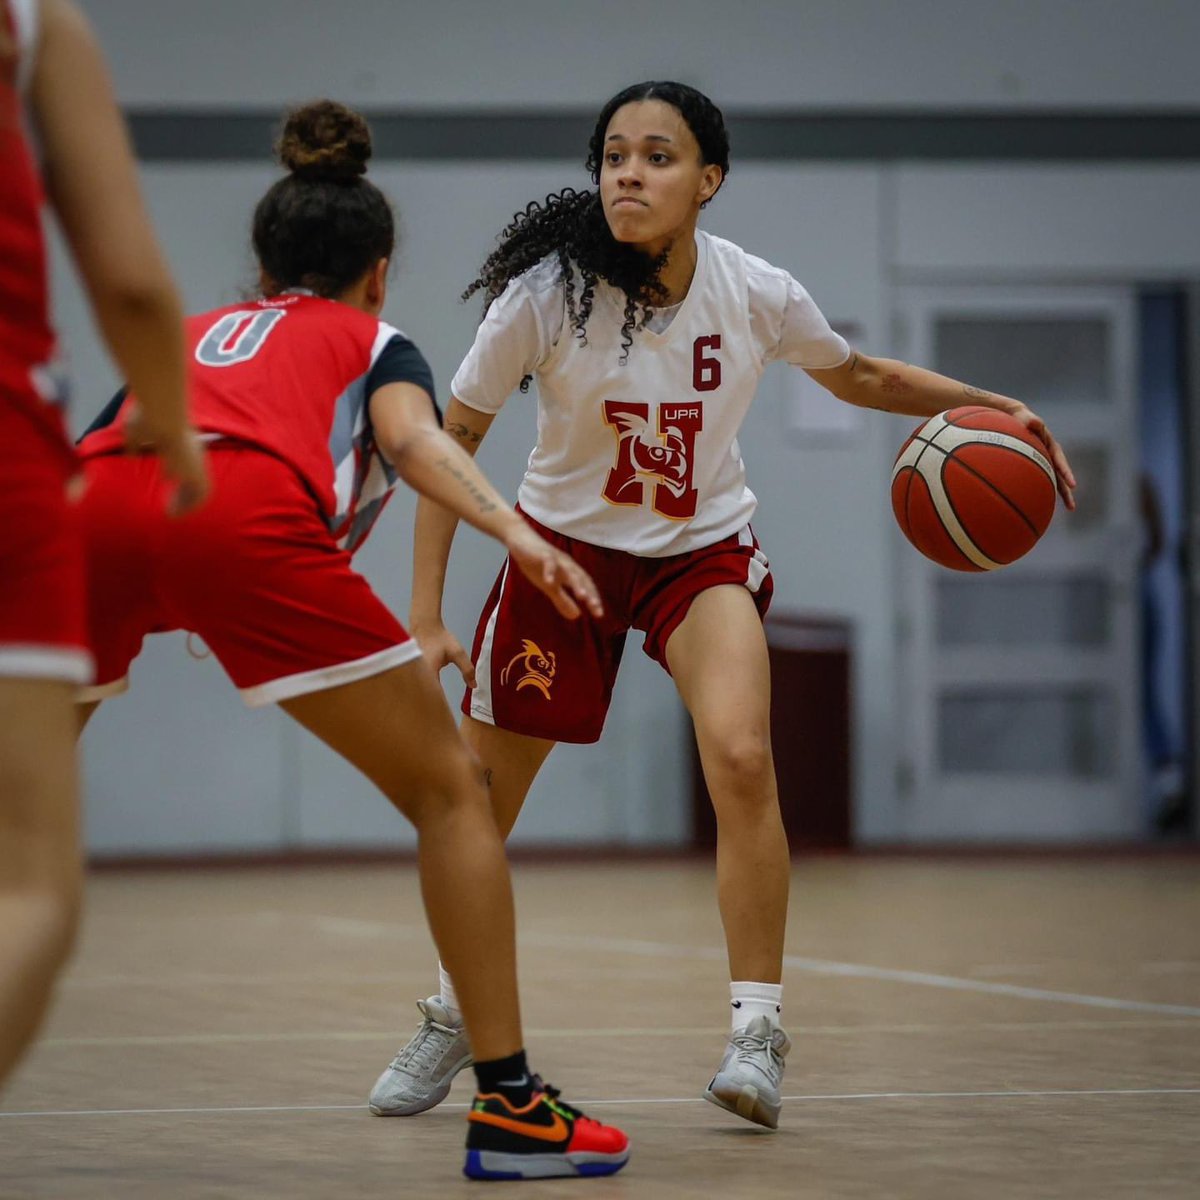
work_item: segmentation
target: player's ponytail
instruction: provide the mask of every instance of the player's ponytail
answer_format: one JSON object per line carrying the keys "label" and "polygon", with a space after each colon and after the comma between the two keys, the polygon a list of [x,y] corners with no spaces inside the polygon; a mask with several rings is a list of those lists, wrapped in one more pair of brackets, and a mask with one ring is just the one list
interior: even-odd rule
{"label": "player's ponytail", "polygon": [[382,258],[392,257],[396,235],[391,207],[381,191],[364,177],[372,151],[370,130],[363,116],[346,106],[327,99],[312,102],[289,111],[276,147],[277,158],[290,173],[271,187],[255,209],[252,237],[267,291],[271,294],[301,286],[329,298],[341,294]]}
{"label": "player's ponytail", "polygon": [[[568,321],[575,334],[586,341],[586,325],[592,310],[597,279],[602,279],[625,294],[622,346],[627,354],[634,332],[643,325],[653,308],[664,304],[666,295],[659,278],[667,256],[652,259],[632,246],[617,241],[608,229],[598,192],[567,189],[526,205],[500,234],[498,247],[487,257],[478,275],[462,294],[464,300],[479,291],[484,294],[485,310],[515,278],[551,254],[557,258],[563,275]],[[667,81],[652,81],[628,87],[611,98],[601,110],[590,138],[586,165],[595,183],[599,182],[605,136],[613,114],[626,103],[656,98],[675,107],[696,137],[703,163],[719,165],[725,175],[729,169],[729,141],[720,109],[706,95],[684,84]]]}

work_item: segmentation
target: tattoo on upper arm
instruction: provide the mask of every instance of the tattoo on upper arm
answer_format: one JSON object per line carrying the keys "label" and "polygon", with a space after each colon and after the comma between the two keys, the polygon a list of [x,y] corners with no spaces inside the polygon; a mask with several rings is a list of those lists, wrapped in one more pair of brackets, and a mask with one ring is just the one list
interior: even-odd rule
{"label": "tattoo on upper arm", "polygon": [[435,465],[446,472],[461,484],[476,503],[480,514],[485,514],[495,510],[497,506],[485,496],[478,486],[447,458],[437,459]]}
{"label": "tattoo on upper arm", "polygon": [[968,384],[964,384],[962,389],[964,394],[969,397],[974,399],[989,400],[994,398],[993,394],[981,389]]}
{"label": "tattoo on upper arm", "polygon": [[881,389],[885,392],[899,394],[911,393],[914,387],[906,381],[897,373],[892,373],[884,376],[881,382]]}
{"label": "tattoo on upper arm", "polygon": [[459,423],[449,423],[445,426],[445,430],[460,441],[466,442],[470,444],[479,444],[482,440],[483,435],[469,429],[465,424]]}

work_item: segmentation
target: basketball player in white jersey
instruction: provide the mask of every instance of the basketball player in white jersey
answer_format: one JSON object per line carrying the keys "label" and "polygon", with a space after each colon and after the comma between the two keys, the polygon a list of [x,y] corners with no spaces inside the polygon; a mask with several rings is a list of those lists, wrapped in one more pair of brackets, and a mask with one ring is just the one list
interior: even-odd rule
{"label": "basketball player in white jersey", "polygon": [[[412,627],[434,667],[456,662],[467,684],[462,731],[490,774],[493,808],[506,835],[554,743],[598,740],[628,629],[645,633],[644,650],[669,672],[691,716],[718,824],[718,895],[730,960],[732,1031],[723,1059],[704,1093],[709,1100],[763,1126],[777,1126],[787,1037],[780,1023],[789,855],[779,811],[770,745],[768,656],[761,620],[773,589],[768,564],[748,524],[758,503],[747,485],[736,438],[765,365],[778,359],[797,365],[845,402],[924,418],[967,401],[1007,411],[1044,440],[1067,506],[1075,483],[1063,452],[1027,406],[909,365],[855,353],[829,325],[806,290],[787,273],[696,227],[700,210],[716,195],[730,166],[722,113],[703,95],[681,84],[654,82],[627,88],[604,105],[592,134],[588,165],[599,192],[564,191],[517,214],[467,293],[483,291],[488,309],[473,346],[454,379],[445,427],[474,453],[512,389],[538,382],[538,437],[519,491],[519,508],[534,527],[593,574],[604,596],[606,617],[568,624],[506,564],[477,626],[472,662],[441,620],[442,589],[456,518],[427,500],[418,503]],[[408,1115],[438,1104],[470,1056],[450,978],[441,970],[438,995],[419,1003],[423,1023],[376,1083],[369,1102],[379,1115]]]}

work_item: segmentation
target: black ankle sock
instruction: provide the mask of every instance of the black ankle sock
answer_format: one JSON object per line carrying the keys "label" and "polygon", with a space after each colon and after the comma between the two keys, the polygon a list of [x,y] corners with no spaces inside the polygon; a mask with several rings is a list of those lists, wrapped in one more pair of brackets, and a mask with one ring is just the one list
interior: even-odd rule
{"label": "black ankle sock", "polygon": [[529,1071],[524,1049],[508,1057],[484,1062],[475,1062],[474,1067],[479,1093],[499,1093],[515,1107],[523,1107],[531,1101],[535,1088],[534,1080]]}

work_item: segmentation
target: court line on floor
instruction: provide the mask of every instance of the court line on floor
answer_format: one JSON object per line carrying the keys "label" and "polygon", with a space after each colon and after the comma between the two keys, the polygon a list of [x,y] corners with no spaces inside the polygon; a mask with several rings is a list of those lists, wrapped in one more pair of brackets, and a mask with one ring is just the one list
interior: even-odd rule
{"label": "court line on floor", "polygon": [[[169,976],[146,974],[91,974],[78,969],[65,977],[59,984],[60,989],[77,990],[95,990],[129,988],[255,987],[288,986],[310,987],[343,986],[348,982],[358,985],[406,984],[417,979],[426,979],[430,974],[426,965],[405,970],[351,974],[304,972],[244,973],[183,971]],[[1200,973],[1200,963],[1132,963],[1130,968],[1149,975],[1171,975]],[[973,980],[999,975],[1033,974],[1032,966],[982,965],[969,968],[966,978]],[[648,966],[633,974],[640,979],[657,977]],[[608,968],[595,968],[595,974],[608,973]],[[1048,968],[1044,965],[1037,968],[1039,974]],[[573,967],[574,974],[580,974],[579,967]],[[632,972],[626,968],[626,978]]]}
{"label": "court line on floor", "polygon": [[[923,972],[787,955],[783,959],[784,967],[827,976],[863,978],[933,987],[1100,1008],[1200,1018],[1200,1006],[1167,1004],[1053,990]],[[529,933],[521,936],[522,943],[661,957],[725,960],[726,950],[631,939],[599,938],[582,935],[553,935]]]}
{"label": "court line on floor", "polygon": [[[1072,1089],[969,1091],[801,1094],[782,1097],[784,1101],[801,1103],[897,1100],[1088,1098],[1185,1096],[1200,1095],[1200,1087],[1188,1088]],[[65,1110],[0,1111],[0,1119],[25,1119],[59,1117],[116,1116],[218,1115],[355,1111],[368,1112],[365,1104],[335,1105],[251,1106]],[[573,1102],[584,1108],[703,1103],[705,1098],[698,1096],[666,1097],[580,1100]],[[440,1109],[465,1110],[470,1102],[448,1102],[440,1105]]]}
{"label": "court line on floor", "polygon": [[[1062,991],[894,968],[881,967],[786,954],[784,967],[825,976],[864,978],[1027,999],[1108,1009],[1200,1018],[1200,1006],[1166,1004]],[[637,939],[601,938],[584,935],[558,935],[530,930],[519,935],[519,944],[568,949],[584,947],[595,950],[655,957],[690,958],[709,961],[726,959],[727,951],[723,948],[699,947]],[[386,934],[389,927],[381,922],[377,924],[377,933]],[[356,921],[357,928],[363,930],[372,922]]]}
{"label": "court line on floor", "polygon": [[[1123,1011],[1141,1012],[1200,1019],[1200,1006],[1168,1004],[1069,992],[924,972],[791,955],[783,959],[785,968],[826,976],[869,979],[1059,1003]],[[710,961],[724,961],[728,953],[722,948],[692,946],[636,939],[601,938],[584,935],[558,935],[531,930],[520,934],[519,944],[555,949],[588,950],[654,957],[668,957]],[[354,924],[360,936],[372,929],[378,936],[391,936],[395,931],[391,924],[355,919]],[[331,918],[310,915],[309,919],[319,927]]]}
{"label": "court line on floor", "polygon": [[[86,968],[78,968],[60,981],[59,988],[76,991],[86,991],[123,988],[138,989],[150,988],[167,989],[206,987],[269,987],[276,986],[320,988],[334,986],[411,984],[417,979],[433,985],[437,979],[425,962],[408,970],[361,972],[346,970],[336,973],[328,971],[243,973],[182,971],[168,975],[139,973],[119,974],[88,973]],[[655,979],[659,976],[650,963],[640,968],[625,968],[623,978]],[[611,967],[572,968],[576,979],[583,975],[611,976]]]}
{"label": "court line on floor", "polygon": [[[823,1037],[920,1034],[977,1036],[980,1032],[1103,1031],[1139,1029],[1194,1029],[1192,1021],[1181,1019],[1107,1020],[1003,1022],[976,1022],[962,1024],[930,1023],[819,1025],[788,1025],[790,1036]],[[42,1038],[38,1043],[39,1049],[115,1048],[262,1043],[388,1042],[396,1040],[399,1032],[395,1030],[338,1030],[320,1031],[68,1036]],[[533,1041],[554,1038],[584,1039],[646,1037],[714,1037],[715,1025],[695,1027],[528,1028],[525,1033]]]}
{"label": "court line on floor", "polygon": [[416,979],[429,980],[431,973],[425,965],[411,970],[354,974],[324,974],[292,972],[249,974],[182,972],[176,975],[89,975],[69,976],[60,983],[59,987],[75,990],[94,990],[110,988],[180,988],[238,986],[281,986],[306,987],[345,986],[348,982],[358,985],[409,983]]}
{"label": "court line on floor", "polygon": [[788,956],[784,960],[785,966],[824,975],[868,978],[962,991],[972,991],[988,994],[1122,1011],[1133,1011],[1175,1016],[1200,1018],[1200,1006],[1181,1005],[1142,1001],[962,978],[932,973],[805,959]]}

